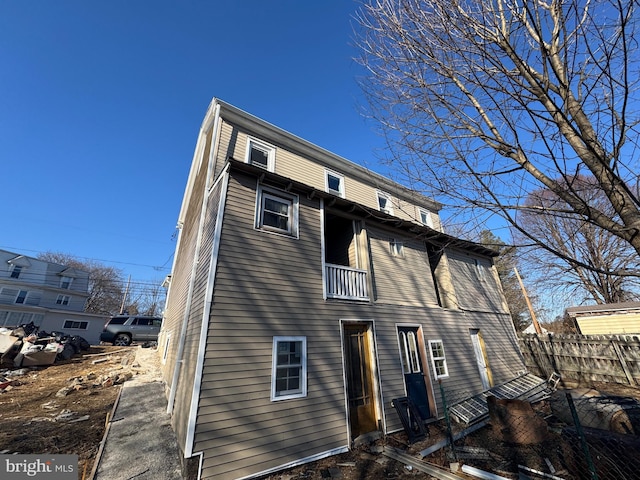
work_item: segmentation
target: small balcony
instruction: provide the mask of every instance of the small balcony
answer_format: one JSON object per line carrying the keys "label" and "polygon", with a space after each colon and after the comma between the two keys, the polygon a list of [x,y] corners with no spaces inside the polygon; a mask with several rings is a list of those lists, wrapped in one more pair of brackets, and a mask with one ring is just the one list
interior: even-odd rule
{"label": "small balcony", "polygon": [[369,300],[367,277],[367,271],[341,265],[329,264],[325,264],[325,273],[326,293],[328,298],[335,298],[353,300]]}

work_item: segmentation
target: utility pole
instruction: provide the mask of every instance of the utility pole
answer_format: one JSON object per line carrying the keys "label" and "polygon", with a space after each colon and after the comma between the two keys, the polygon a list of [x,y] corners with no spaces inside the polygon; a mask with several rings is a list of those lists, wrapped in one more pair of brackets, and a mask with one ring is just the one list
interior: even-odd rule
{"label": "utility pole", "polygon": [[517,270],[514,266],[514,272],[517,279],[519,283],[525,299],[528,309],[530,313],[535,330],[537,334],[541,334],[542,332],[541,328],[538,322],[531,303],[526,291],[525,287]]}
{"label": "utility pole", "polygon": [[128,279],[123,298],[120,311],[120,314],[123,314],[129,289],[131,277],[131,275],[129,275]]}

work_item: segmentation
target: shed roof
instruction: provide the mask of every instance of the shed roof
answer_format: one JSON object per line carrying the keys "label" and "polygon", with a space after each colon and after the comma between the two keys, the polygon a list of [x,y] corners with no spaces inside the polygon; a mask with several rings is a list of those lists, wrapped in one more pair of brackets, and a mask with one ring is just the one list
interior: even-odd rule
{"label": "shed roof", "polygon": [[570,307],[565,310],[567,314],[572,317],[590,315],[603,315],[618,314],[626,312],[631,312],[638,313],[635,311],[640,310],[640,302],[635,301],[633,302],[625,302],[610,304],[605,304],[593,305]]}

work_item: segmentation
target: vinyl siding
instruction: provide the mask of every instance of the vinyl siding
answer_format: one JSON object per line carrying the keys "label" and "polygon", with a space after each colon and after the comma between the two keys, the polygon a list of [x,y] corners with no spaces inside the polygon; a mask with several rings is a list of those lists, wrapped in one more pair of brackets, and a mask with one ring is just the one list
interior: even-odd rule
{"label": "vinyl siding", "polygon": [[377,352],[386,421],[387,432],[401,430],[402,426],[391,404],[392,399],[406,395],[399,354],[397,335],[397,324],[418,325],[422,327],[426,349],[423,368],[427,370],[431,384],[429,388],[436,398],[438,416],[442,419],[443,409],[438,383],[435,378],[431,363],[431,355],[428,349],[428,340],[443,340],[450,377],[442,380],[449,404],[483,390],[473,351],[470,334],[471,328],[480,328],[484,336],[494,380],[497,384],[511,378],[524,368],[517,346],[517,340],[508,315],[497,316],[493,314],[470,314],[460,311],[443,309],[438,307],[415,309],[376,305],[372,312],[375,319]]}
{"label": "vinyl siding", "polygon": [[217,151],[215,153],[215,160],[214,177],[216,178],[221,172],[228,158],[231,157],[244,162],[244,153],[236,152],[236,148],[238,131],[230,124],[222,119],[220,119],[219,128],[219,135]]}
{"label": "vinyl siding", "polygon": [[180,229],[178,245],[175,254],[178,260],[175,264],[171,276],[171,281],[167,296],[166,308],[163,317],[163,325],[159,345],[163,345],[162,341],[167,334],[172,334],[167,348],[166,361],[162,368],[164,379],[168,386],[172,383],[180,333],[187,306],[190,287],[192,283],[192,270],[197,255],[196,251],[202,204],[206,181],[205,169],[202,169],[202,162],[207,158],[210,151],[210,133],[206,138],[202,156],[193,160],[198,162],[198,168],[191,195],[188,201],[186,216],[182,228]]}
{"label": "vinyl siding", "polygon": [[447,255],[451,278],[460,308],[467,310],[474,310],[506,313],[507,309],[500,285],[490,259],[479,257],[463,252],[455,250],[447,250]]}
{"label": "vinyl siding", "polygon": [[618,334],[640,334],[640,314],[619,314],[577,317],[576,319],[581,333],[585,335]]}
{"label": "vinyl siding", "polygon": [[[486,340],[488,353],[499,358],[491,361],[495,378],[510,378],[523,364],[510,352],[517,345],[508,316],[443,309],[434,305],[424,308],[409,304],[359,303],[322,300],[321,248],[319,204],[300,196],[300,239],[265,232],[254,229],[256,179],[236,172],[230,180],[223,227],[198,410],[194,450],[203,452],[203,478],[232,479],[256,473],[348,445],[340,333],[340,319],[373,321],[383,419],[388,433],[403,428],[390,401],[406,394],[398,350],[397,323],[422,325],[426,343],[431,339],[443,339],[450,375],[443,383],[452,397],[479,392],[481,388],[480,377],[473,356],[469,328],[481,328]],[[273,402],[270,398],[272,350],[272,340],[275,335],[307,336],[307,397]],[[427,350],[424,360],[441,415],[440,397]]]}
{"label": "vinyl siding", "polygon": [[[314,313],[322,307],[322,287],[320,221],[318,202],[299,198],[299,239],[253,229],[257,180],[239,175],[230,180],[221,239],[220,251],[200,397],[194,451],[204,451],[203,478],[236,478],[347,445],[347,437],[344,406],[340,340],[338,319]],[[307,336],[308,393],[304,398],[270,402],[272,341],[274,335]],[[274,419],[286,419],[286,423]]]}
{"label": "vinyl siding", "polygon": [[[295,153],[279,147],[273,139],[264,139],[252,136],[276,147],[275,160],[275,173],[313,187],[322,191],[326,191],[325,178],[326,167],[313,159],[308,159]],[[218,159],[226,159],[230,156],[239,161],[245,161],[247,140],[250,135],[227,122],[223,122]],[[378,186],[374,184],[367,184],[349,176],[348,167],[343,171],[339,171],[332,167],[330,170],[344,176],[345,198],[371,208],[378,209],[378,201],[377,196]],[[413,220],[419,223],[419,212],[416,206],[408,202],[401,200],[391,191],[384,191],[390,196],[394,209],[394,215],[405,220]],[[438,213],[431,210],[434,227],[439,230],[441,226]],[[421,208],[429,210],[426,206]]]}
{"label": "vinyl siding", "polygon": [[[437,300],[426,249],[423,242],[404,237],[396,233],[368,226],[367,231],[375,285],[375,297],[377,302],[389,303],[397,305],[407,305],[418,306],[437,305]],[[394,256],[390,250],[390,239],[403,243],[403,256]]]}
{"label": "vinyl siding", "polygon": [[[198,246],[198,235],[200,224],[202,199],[205,194],[206,168],[201,167],[194,186],[194,194],[190,200],[191,205],[187,214],[180,244],[181,253],[185,261],[181,263],[172,277],[171,306],[165,314],[164,330],[172,332],[164,373],[167,383],[171,384],[175,362],[181,360],[179,375],[172,415],[172,422],[180,445],[184,448],[187,436],[187,430],[200,334],[210,262],[215,223],[221,194],[221,182],[209,193],[204,220],[202,237]],[[183,355],[180,360],[176,357],[183,321],[187,322]],[[192,278],[193,266],[196,260],[197,264],[194,278]]]}

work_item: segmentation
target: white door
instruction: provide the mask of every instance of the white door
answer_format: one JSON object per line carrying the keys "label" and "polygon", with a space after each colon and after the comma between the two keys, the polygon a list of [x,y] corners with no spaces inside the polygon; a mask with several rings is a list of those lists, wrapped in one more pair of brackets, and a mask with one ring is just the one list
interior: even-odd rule
{"label": "white door", "polygon": [[491,384],[489,367],[487,363],[486,354],[483,341],[479,329],[471,329],[470,333],[477,364],[479,371],[484,391],[491,388]]}

